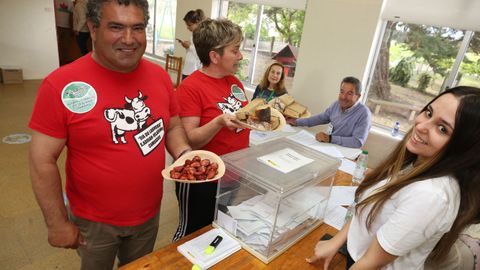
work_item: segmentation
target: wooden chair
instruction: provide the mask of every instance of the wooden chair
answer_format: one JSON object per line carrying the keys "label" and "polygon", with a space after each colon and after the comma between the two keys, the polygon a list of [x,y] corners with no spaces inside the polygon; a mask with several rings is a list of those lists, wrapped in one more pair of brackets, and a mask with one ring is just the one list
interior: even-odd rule
{"label": "wooden chair", "polygon": [[166,62],[165,69],[170,75],[170,71],[173,71],[177,73],[176,81],[176,85],[174,82],[174,87],[177,87],[180,83],[182,75],[182,57],[177,57],[167,54],[166,57]]}

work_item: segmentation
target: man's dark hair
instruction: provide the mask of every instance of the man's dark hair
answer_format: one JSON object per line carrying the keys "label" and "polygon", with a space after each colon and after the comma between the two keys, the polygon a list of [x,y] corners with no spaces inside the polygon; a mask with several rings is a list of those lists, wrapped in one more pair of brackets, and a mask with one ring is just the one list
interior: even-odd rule
{"label": "man's dark hair", "polygon": [[149,18],[148,5],[148,0],[88,0],[87,5],[87,18],[92,22],[94,27],[98,27],[100,25],[101,13],[101,9],[102,5],[109,2],[116,1],[119,5],[123,5],[128,6],[132,4],[143,9],[144,15],[144,19],[145,27],[148,23]]}
{"label": "man's dark hair", "polygon": [[362,91],[362,86],[360,80],[355,77],[351,76],[347,76],[349,77],[345,77],[342,81],[341,84],[346,83],[353,84],[355,86],[355,90],[357,95],[360,95]]}

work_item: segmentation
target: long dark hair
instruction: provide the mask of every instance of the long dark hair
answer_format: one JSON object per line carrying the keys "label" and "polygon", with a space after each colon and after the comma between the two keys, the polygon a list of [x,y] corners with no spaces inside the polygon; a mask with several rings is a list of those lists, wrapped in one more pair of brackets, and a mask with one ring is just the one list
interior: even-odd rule
{"label": "long dark hair", "polygon": [[367,216],[366,222],[369,229],[385,202],[401,189],[414,182],[444,176],[451,176],[456,179],[460,188],[460,205],[458,213],[450,231],[444,234],[431,253],[430,259],[437,261],[445,257],[462,230],[468,225],[479,221],[480,199],[480,89],[473,87],[460,86],[447,90],[436,97],[423,108],[421,113],[425,113],[429,105],[441,96],[447,94],[453,94],[459,101],[455,119],[455,126],[449,141],[436,156],[405,174],[399,175],[400,170],[416,161],[417,156],[406,149],[406,144],[412,133],[412,129],[407,133],[402,141],[396,148],[378,167],[368,174],[355,193],[356,201],[368,189],[380,181],[387,178],[392,179],[378,192],[369,196],[357,205],[357,211],[363,211],[367,205],[373,205]]}

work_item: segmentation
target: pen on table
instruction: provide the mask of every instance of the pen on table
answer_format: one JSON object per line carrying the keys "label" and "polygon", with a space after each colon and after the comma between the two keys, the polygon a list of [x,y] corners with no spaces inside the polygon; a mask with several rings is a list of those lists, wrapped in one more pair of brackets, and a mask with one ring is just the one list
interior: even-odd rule
{"label": "pen on table", "polygon": [[218,235],[215,238],[210,244],[207,248],[205,248],[204,252],[208,255],[212,254],[217,246],[218,246],[223,239],[224,238]]}
{"label": "pen on table", "polygon": [[195,258],[195,257],[191,252],[187,250],[187,252],[191,257]]}
{"label": "pen on table", "polygon": [[269,159],[267,161],[273,165],[276,166],[278,166],[276,163]]}

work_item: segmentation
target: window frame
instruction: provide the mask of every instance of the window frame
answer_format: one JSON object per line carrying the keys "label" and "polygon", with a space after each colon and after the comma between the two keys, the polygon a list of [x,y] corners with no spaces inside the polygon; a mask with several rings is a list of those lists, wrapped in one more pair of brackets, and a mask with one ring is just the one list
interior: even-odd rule
{"label": "window frame", "polygon": [[[146,51],[145,51],[144,55],[150,58],[161,60],[165,60],[167,58],[156,53],[157,48],[157,45],[155,41],[159,38],[157,32],[157,13],[158,1],[163,1],[161,0],[151,0],[154,4],[153,10],[153,14],[150,14],[149,24],[147,25],[151,25],[153,29],[152,42],[152,52]],[[175,47],[175,36],[176,26],[175,21],[176,21],[175,17],[177,16],[176,11],[177,13],[177,9],[176,7],[178,3],[178,0],[168,0],[171,1],[175,1],[175,6],[170,6],[170,8],[174,17],[172,24],[173,29],[174,33],[172,41],[173,46]],[[148,40],[147,42],[147,47],[148,45]]]}
{"label": "window frame", "polygon": [[[374,47],[372,49],[374,52],[367,63],[363,79],[365,88],[364,92],[362,94],[361,102],[366,105],[372,83],[373,77],[380,52],[380,48],[386,31],[387,22],[392,20],[382,19],[379,23],[374,39],[372,42]],[[455,87],[457,83],[456,79],[459,71],[460,71],[460,66],[468,50],[469,46],[474,34],[474,31],[461,29],[465,32],[460,47],[455,58],[455,62],[452,66],[447,78],[446,77],[445,82],[440,91],[442,92],[451,87]],[[380,124],[372,121],[372,126],[381,130],[390,131],[392,127]],[[404,135],[405,133],[401,131],[399,134]],[[443,27],[450,27],[448,26],[440,26]]]}
{"label": "window frame", "polygon": [[[227,17],[229,2],[248,4],[257,6],[257,11],[256,26],[253,40],[254,42],[251,54],[251,60],[248,67],[247,80],[242,82],[246,88],[250,88],[254,89],[256,86],[254,83],[258,54],[260,39],[262,25],[265,6],[272,7],[277,7],[293,9],[301,10],[306,11],[306,1],[300,0],[295,3],[286,1],[272,0],[220,0],[219,3],[218,13],[218,17]],[[302,36],[303,34],[303,28],[302,30]]]}

